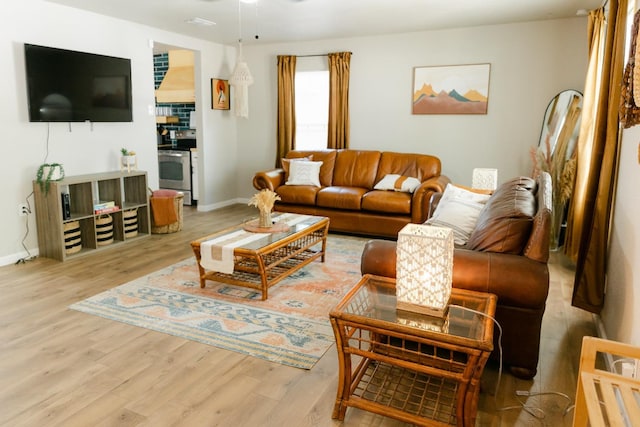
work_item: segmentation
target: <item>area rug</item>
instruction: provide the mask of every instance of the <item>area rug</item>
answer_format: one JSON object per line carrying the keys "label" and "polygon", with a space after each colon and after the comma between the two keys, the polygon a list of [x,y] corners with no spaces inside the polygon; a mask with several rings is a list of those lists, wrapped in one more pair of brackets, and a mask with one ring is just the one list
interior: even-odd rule
{"label": "area rug", "polygon": [[270,288],[267,301],[261,301],[260,291],[208,281],[204,290],[199,287],[198,268],[193,257],[71,305],[71,309],[199,342],[298,368],[311,369],[335,341],[329,320],[329,312],[360,279],[360,258],[366,238],[330,235],[327,242],[326,262],[316,260]]}

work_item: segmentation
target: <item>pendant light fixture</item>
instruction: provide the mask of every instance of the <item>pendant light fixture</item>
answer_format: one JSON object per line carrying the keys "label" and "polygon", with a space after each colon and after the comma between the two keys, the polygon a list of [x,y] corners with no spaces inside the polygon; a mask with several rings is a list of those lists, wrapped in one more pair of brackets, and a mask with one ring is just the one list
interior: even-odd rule
{"label": "pendant light fixture", "polygon": [[248,108],[248,86],[253,85],[254,80],[249,69],[248,64],[244,61],[242,49],[242,31],[241,4],[242,0],[238,0],[238,23],[239,29],[238,50],[238,54],[234,70],[229,80],[229,84],[234,87],[234,110],[236,116],[248,118],[249,109]]}

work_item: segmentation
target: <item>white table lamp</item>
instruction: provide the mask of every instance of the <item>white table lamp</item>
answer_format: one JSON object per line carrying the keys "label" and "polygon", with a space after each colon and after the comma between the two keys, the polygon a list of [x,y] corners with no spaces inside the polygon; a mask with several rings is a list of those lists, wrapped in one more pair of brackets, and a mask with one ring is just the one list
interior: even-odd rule
{"label": "white table lamp", "polygon": [[406,225],[398,234],[397,249],[396,282],[397,309],[415,312],[436,317],[446,317],[451,292],[454,242],[452,229],[412,223]]}
{"label": "white table lamp", "polygon": [[491,168],[474,168],[472,178],[472,188],[477,189],[489,190],[493,191],[497,188],[498,174],[498,170]]}

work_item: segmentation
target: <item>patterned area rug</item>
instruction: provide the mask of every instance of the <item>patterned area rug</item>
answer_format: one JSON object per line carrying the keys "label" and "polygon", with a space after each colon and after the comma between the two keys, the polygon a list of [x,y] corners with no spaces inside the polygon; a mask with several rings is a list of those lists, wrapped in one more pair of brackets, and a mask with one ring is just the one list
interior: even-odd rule
{"label": "patterned area rug", "polygon": [[71,309],[192,340],[298,368],[310,369],[335,341],[328,315],[330,311],[360,278],[360,258],[366,239],[354,237],[330,235],[327,242],[327,251],[325,264],[317,260],[270,288],[268,299],[262,302],[260,293],[251,289],[207,281],[205,289],[199,287],[198,271],[194,257],[71,305]]}

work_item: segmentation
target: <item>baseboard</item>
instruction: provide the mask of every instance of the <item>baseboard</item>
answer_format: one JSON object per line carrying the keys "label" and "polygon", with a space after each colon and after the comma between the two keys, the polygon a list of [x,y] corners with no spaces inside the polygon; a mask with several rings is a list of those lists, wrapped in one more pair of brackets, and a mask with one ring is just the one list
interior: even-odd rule
{"label": "baseboard", "polygon": [[238,198],[230,200],[223,202],[205,205],[198,203],[197,210],[203,212],[207,212],[218,209],[236,204],[248,204],[249,200],[248,198]]}
{"label": "baseboard", "polygon": [[[601,318],[598,314],[593,314],[593,318],[596,328],[596,332],[598,337],[604,339],[608,339],[604,325]],[[614,360],[613,356],[609,353],[603,353],[605,365],[607,370],[611,372],[615,372],[614,367]]]}
{"label": "baseboard", "polygon": [[0,266],[4,266],[17,263],[22,260],[26,260],[27,258],[34,257],[38,256],[39,252],[38,249],[32,249],[29,254],[25,251],[13,254],[8,255],[0,258]]}

